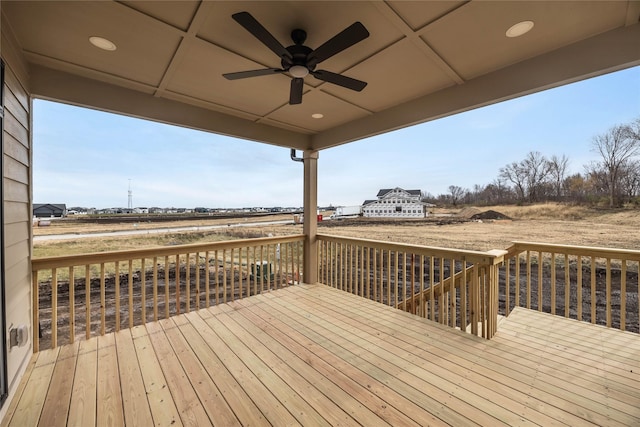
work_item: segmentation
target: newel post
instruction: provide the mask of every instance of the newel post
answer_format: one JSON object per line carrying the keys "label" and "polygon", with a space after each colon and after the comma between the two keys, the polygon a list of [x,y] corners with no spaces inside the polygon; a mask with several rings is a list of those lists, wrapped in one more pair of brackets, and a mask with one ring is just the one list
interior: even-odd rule
{"label": "newel post", "polygon": [[504,250],[491,250],[487,252],[492,258],[491,263],[488,267],[488,280],[486,292],[487,293],[486,308],[487,317],[486,334],[486,339],[491,339],[497,331],[499,304],[499,269],[504,261],[505,256],[508,252]]}
{"label": "newel post", "polygon": [[303,232],[305,235],[304,246],[303,279],[304,283],[315,284],[318,280],[317,238],[317,165],[319,154],[317,150],[304,150],[304,194],[303,198],[304,204],[304,213]]}

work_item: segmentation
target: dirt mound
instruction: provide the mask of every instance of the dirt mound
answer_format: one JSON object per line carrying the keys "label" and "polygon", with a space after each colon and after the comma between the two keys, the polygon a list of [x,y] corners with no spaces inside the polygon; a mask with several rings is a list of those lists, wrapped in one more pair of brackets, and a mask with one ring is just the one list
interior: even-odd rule
{"label": "dirt mound", "polygon": [[475,220],[511,220],[511,218],[499,212],[492,210],[487,210],[487,211],[475,214],[470,217],[470,219]]}
{"label": "dirt mound", "polygon": [[470,219],[475,215],[480,214],[481,212],[478,208],[472,207],[466,207],[456,214],[457,217],[463,218]]}

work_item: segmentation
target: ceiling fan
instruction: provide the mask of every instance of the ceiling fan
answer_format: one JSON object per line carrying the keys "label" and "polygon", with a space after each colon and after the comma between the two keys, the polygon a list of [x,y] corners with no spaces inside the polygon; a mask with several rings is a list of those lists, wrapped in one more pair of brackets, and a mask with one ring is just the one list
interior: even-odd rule
{"label": "ceiling fan", "polygon": [[269,68],[222,74],[225,78],[232,80],[276,74],[289,73],[292,77],[289,104],[301,104],[302,98],[304,77],[310,74],[318,79],[356,91],[362,91],[368,83],[325,70],[315,70],[317,64],[341,52],[368,37],[369,33],[361,22],[356,22],[314,50],[304,45],[307,35],[305,31],[300,29],[294,29],[290,35],[294,44],[286,48],[271,34],[248,12],[240,12],[232,15],[233,19],[241,25],[266,46],[281,58],[281,68]]}

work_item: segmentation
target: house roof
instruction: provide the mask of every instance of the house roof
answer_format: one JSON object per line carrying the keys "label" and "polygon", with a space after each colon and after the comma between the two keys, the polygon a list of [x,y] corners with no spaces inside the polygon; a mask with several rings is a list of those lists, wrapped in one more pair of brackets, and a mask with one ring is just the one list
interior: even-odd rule
{"label": "house roof", "polygon": [[388,193],[395,190],[401,190],[411,195],[415,195],[420,196],[421,194],[421,190],[405,190],[398,187],[391,189],[382,189],[378,191],[377,197],[382,197]]}
{"label": "house roof", "polygon": [[[299,149],[323,149],[553,87],[640,64],[640,2],[636,1],[450,1],[446,2],[360,1],[249,2],[183,1],[143,2],[133,1],[1,1],[3,41],[12,41],[10,54],[24,57],[22,64],[11,64],[29,75],[28,88],[34,96]],[[290,32],[297,27],[307,31],[306,45],[314,49],[356,21],[362,23],[371,36],[319,64],[318,69],[327,70],[369,83],[360,93],[306,76],[302,105],[288,105],[290,76],[280,74],[230,81],[221,74],[280,66],[280,59],[230,16],[246,10],[284,46],[291,44]],[[507,29],[521,21],[533,21],[534,29],[519,38],[506,37]],[[110,39],[118,48],[114,51],[103,51],[88,43],[91,35]],[[311,116],[316,113],[325,115],[319,120]]]}
{"label": "house roof", "polygon": [[61,210],[66,210],[66,204],[38,204],[34,203],[33,206],[33,210],[44,208],[54,209]]}

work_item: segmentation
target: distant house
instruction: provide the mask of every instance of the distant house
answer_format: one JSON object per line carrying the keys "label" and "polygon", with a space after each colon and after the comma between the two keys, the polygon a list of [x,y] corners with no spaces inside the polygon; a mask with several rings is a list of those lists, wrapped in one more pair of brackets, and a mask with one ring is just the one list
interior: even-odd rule
{"label": "distant house", "polygon": [[37,204],[33,203],[33,216],[39,218],[65,217],[67,214],[66,204]]}
{"label": "distant house", "polygon": [[381,189],[377,195],[377,200],[366,200],[363,205],[362,210],[363,217],[378,218],[423,218],[427,216],[428,212],[426,208],[426,203],[421,202],[421,190],[405,190],[397,187],[393,189]]}

